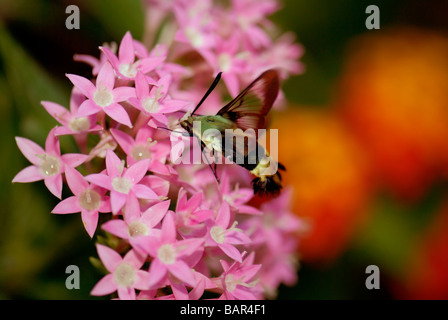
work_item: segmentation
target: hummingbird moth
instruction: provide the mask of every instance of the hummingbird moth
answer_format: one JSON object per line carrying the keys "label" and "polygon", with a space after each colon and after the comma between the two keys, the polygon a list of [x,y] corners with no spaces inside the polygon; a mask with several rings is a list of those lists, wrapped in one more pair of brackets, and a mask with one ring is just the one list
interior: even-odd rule
{"label": "hummingbird moth", "polygon": [[[213,153],[222,154],[227,158],[250,171],[255,177],[252,181],[254,193],[261,196],[270,195],[278,195],[282,187],[279,169],[285,170],[284,166],[272,159],[267,151],[257,142],[258,136],[258,129],[266,129],[267,121],[267,116],[279,92],[279,76],[276,70],[271,69],[264,72],[251,83],[235,98],[219,110],[216,115],[195,115],[196,112],[218,83],[221,77],[220,72],[206,93],[190,115],[185,115],[178,124],[187,131],[188,135],[197,137],[200,142],[202,150],[209,148]],[[205,133],[212,128],[220,134],[217,140],[216,137],[209,138]],[[216,161],[214,169],[210,166],[217,180],[216,169]],[[255,143],[250,143],[250,140],[255,138]],[[230,130],[233,134],[225,134]]]}

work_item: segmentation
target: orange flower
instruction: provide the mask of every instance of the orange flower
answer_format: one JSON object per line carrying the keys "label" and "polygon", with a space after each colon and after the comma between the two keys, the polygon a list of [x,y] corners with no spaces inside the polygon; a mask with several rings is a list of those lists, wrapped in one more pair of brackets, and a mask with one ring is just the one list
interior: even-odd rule
{"label": "orange flower", "polygon": [[280,162],[284,164],[287,170],[282,176],[285,185],[292,185],[294,189],[294,212],[308,221],[309,225],[308,233],[301,242],[300,252],[304,261],[315,262],[324,262],[335,258],[344,250],[362,219],[370,188],[368,181],[368,167],[359,147],[354,140],[334,115],[328,112],[303,110],[296,108],[291,108],[282,113],[274,114],[272,128],[279,128],[279,154]]}
{"label": "orange flower", "polygon": [[377,181],[402,199],[418,199],[446,168],[448,159],[448,38],[431,32],[415,29],[404,29],[381,32],[364,36],[354,42],[344,70],[339,91],[338,104],[375,164],[376,176],[380,179]]}

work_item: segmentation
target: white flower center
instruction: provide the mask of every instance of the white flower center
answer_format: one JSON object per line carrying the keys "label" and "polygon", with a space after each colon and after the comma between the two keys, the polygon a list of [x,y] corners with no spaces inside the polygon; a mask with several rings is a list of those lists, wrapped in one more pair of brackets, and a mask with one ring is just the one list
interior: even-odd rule
{"label": "white flower center", "polygon": [[81,118],[75,118],[71,119],[69,123],[69,127],[72,131],[77,132],[88,130],[90,126],[90,122],[89,122],[88,118],[84,117],[79,117]]}
{"label": "white flower center", "polygon": [[43,160],[40,164],[40,168],[42,173],[47,176],[53,176],[59,173],[60,171],[60,163],[58,158],[45,154],[44,155],[39,157]]}
{"label": "white flower center", "polygon": [[86,189],[88,190],[83,191],[79,197],[78,200],[82,208],[90,211],[95,210],[99,208],[101,203],[101,197],[99,193],[91,189]]}
{"label": "white flower center", "polygon": [[148,146],[144,145],[137,145],[133,147],[131,153],[132,158],[136,160],[137,161],[144,159],[152,158],[151,157],[151,151],[150,151]]}
{"label": "white flower center", "polygon": [[156,113],[159,111],[160,107],[158,100],[150,97],[148,97],[143,101],[142,105],[145,111],[146,111],[149,113]]}
{"label": "white flower center", "polygon": [[192,45],[193,46],[197,48],[202,46],[204,42],[204,39],[200,33],[195,28],[191,27],[187,27],[185,30],[185,34],[188,39]]}
{"label": "white flower center", "polygon": [[157,254],[158,258],[162,263],[167,264],[173,264],[176,260],[176,252],[174,248],[171,244],[163,244],[158,250]]}
{"label": "white flower center", "polygon": [[93,98],[94,102],[99,106],[103,108],[108,106],[113,103],[114,99],[113,93],[108,90],[107,88],[100,85],[95,92]]}
{"label": "white flower center", "polygon": [[123,75],[129,78],[133,78],[135,77],[137,73],[137,69],[135,64],[131,63],[129,64],[120,64],[119,67],[119,72]]}
{"label": "white flower center", "polygon": [[137,221],[134,221],[130,223],[128,227],[128,232],[131,237],[142,236],[144,236],[148,234],[148,229],[146,225],[142,223]]}
{"label": "white flower center", "polygon": [[133,285],[135,278],[135,272],[134,268],[130,265],[126,263],[121,263],[116,269],[114,272],[114,276],[115,280],[119,287],[120,286],[125,287],[129,287]]}
{"label": "white flower center", "polygon": [[112,181],[112,186],[116,192],[117,191],[126,194],[128,194],[132,186],[132,185],[131,181],[127,178],[123,177],[114,177]]}
{"label": "white flower center", "polygon": [[226,230],[223,228],[219,226],[213,226],[210,230],[210,234],[213,240],[216,242],[221,244],[222,243],[225,241],[225,236]]}
{"label": "white flower center", "polygon": [[232,60],[230,55],[226,53],[223,53],[219,55],[218,60],[218,64],[220,68],[221,71],[225,72],[229,70],[230,69]]}

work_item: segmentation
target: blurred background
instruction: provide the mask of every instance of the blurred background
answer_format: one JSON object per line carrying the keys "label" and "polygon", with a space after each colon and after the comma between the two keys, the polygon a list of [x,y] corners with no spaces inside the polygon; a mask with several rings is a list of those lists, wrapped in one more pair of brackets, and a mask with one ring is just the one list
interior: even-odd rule
{"label": "blurred background", "polygon": [[[306,67],[306,73],[291,78],[283,86],[289,105],[287,109],[274,113],[272,127],[280,129],[279,155],[286,168],[285,184],[294,186],[294,209],[310,226],[301,244],[301,266],[296,287],[280,287],[278,299],[448,299],[448,4],[446,0],[417,1],[413,0],[366,1],[362,0],[283,0],[283,8],[271,18],[285,31],[293,31],[306,50],[302,60]],[[14,136],[28,137],[43,146],[47,132],[56,124],[39,103],[47,99],[67,106],[71,87],[64,73],[74,73],[89,77],[90,67],[72,60],[75,53],[98,55],[98,46],[104,42],[119,41],[128,29],[136,39],[142,39],[144,23],[140,0],[53,1],[49,0],[0,0],[0,191],[0,299],[94,299],[88,293],[101,275],[90,266],[89,257],[96,255],[92,242],[79,222],[79,215],[50,215],[58,200],[51,197],[41,182],[29,184],[11,184],[13,177],[28,164],[16,146]],[[66,6],[78,4],[81,14],[81,30],[65,29]],[[67,290],[65,268],[73,263],[81,269],[81,290]],[[365,25],[367,5],[376,4],[380,10],[380,30],[368,30]],[[380,270],[380,290],[366,290],[366,268],[376,264]]]}

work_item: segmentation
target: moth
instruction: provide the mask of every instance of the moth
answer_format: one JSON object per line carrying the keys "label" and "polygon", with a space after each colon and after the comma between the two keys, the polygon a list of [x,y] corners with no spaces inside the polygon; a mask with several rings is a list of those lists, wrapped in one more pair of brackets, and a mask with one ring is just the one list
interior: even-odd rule
{"label": "moth", "polygon": [[[191,114],[186,114],[179,123],[182,128],[186,130],[189,136],[198,138],[203,152],[206,147],[216,155],[221,154],[230,160],[250,171],[255,177],[252,181],[254,193],[261,196],[277,196],[282,189],[281,176],[278,169],[285,170],[284,166],[272,159],[268,152],[258,143],[258,129],[266,129],[267,123],[267,116],[279,92],[279,76],[276,70],[271,69],[264,72],[245,88],[240,94],[219,110],[216,115],[196,115],[195,113],[220,81],[221,73],[217,75],[213,83]],[[219,134],[212,136],[206,134],[212,129]],[[215,161],[215,169],[210,166],[217,180]]]}

